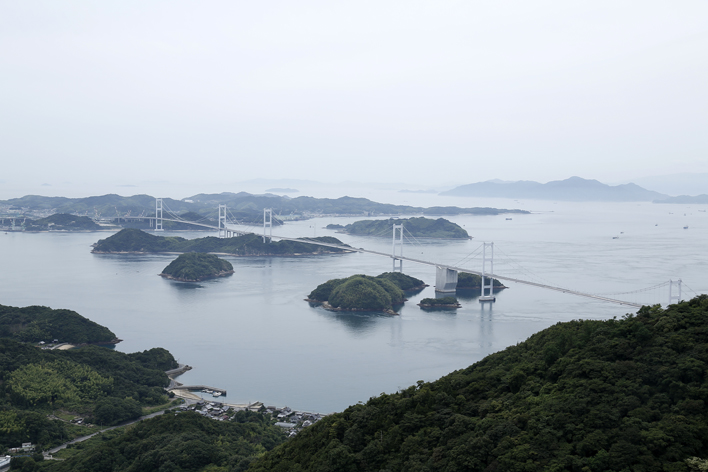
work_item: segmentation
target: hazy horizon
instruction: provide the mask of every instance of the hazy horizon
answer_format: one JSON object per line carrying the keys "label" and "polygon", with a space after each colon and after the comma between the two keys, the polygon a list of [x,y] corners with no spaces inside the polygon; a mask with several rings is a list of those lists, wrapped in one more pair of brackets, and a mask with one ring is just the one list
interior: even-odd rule
{"label": "hazy horizon", "polygon": [[76,0],[57,3],[44,0],[0,4],[0,154],[3,158],[0,185],[8,189],[45,189],[150,188],[151,182],[192,183],[222,191],[219,185],[261,178],[293,178],[319,181],[404,182],[409,186],[455,182],[462,184],[494,179],[547,181],[579,176],[612,184],[670,174],[708,172],[708,88],[708,29],[705,24],[708,2],[690,1],[673,4],[662,2],[461,2],[306,2],[235,3],[222,1],[89,3]]}

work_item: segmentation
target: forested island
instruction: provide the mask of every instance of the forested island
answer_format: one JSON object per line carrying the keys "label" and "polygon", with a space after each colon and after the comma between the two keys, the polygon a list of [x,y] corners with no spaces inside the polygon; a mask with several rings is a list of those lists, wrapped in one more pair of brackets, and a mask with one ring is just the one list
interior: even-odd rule
{"label": "forested island", "polygon": [[391,237],[393,225],[403,225],[405,230],[405,235],[420,238],[461,239],[471,239],[466,230],[458,225],[443,218],[433,219],[422,217],[414,217],[403,219],[367,220],[358,221],[341,228],[340,232],[353,235],[380,236]]}
{"label": "forested island", "polygon": [[180,255],[166,267],[159,275],[168,279],[186,282],[198,282],[209,278],[224,277],[234,273],[233,267],[231,263],[214,255],[210,254],[190,252]]}
{"label": "forested island", "polygon": [[398,272],[391,272],[381,274],[375,277],[360,274],[340,279],[332,279],[320,285],[308,295],[307,301],[315,303],[322,303],[326,308],[341,311],[381,311],[394,314],[396,307],[403,304],[406,299],[404,291],[420,290],[427,285],[421,280]]}
{"label": "forested island", "polygon": [[456,297],[452,296],[445,296],[447,297],[435,298],[426,298],[422,299],[418,305],[422,308],[460,308],[461,306],[458,301]]}
{"label": "forested island", "polygon": [[[93,246],[92,253],[100,254],[141,253],[184,253],[188,252],[229,254],[239,256],[275,256],[336,253],[345,253],[346,249],[316,245],[298,241],[278,241],[264,242],[261,236],[253,234],[229,238],[206,237],[189,240],[181,237],[156,236],[138,229],[126,228],[108,238],[100,240]],[[331,244],[346,246],[338,239],[331,237],[308,238],[308,239]]]}
{"label": "forested island", "polygon": [[[457,289],[481,289],[482,281],[480,275],[473,274],[461,272],[458,273]],[[492,284],[493,291],[499,291],[509,287],[504,286],[499,280],[492,278],[491,282]],[[485,282],[488,286],[490,282],[488,277],[485,277]]]}
{"label": "forested island", "polygon": [[412,470],[471,471],[631,471],[699,471],[708,465],[708,412],[704,393],[708,390],[708,296],[703,295],[667,308],[645,307],[620,319],[561,322],[481,361],[432,382],[421,382],[392,394],[382,394],[318,422],[252,464],[249,470],[256,472],[342,470],[403,472]]}
{"label": "forested island", "polygon": [[25,222],[25,231],[95,231],[105,229],[86,216],[78,216],[70,214],[58,213],[47,217],[35,220],[27,219]]}

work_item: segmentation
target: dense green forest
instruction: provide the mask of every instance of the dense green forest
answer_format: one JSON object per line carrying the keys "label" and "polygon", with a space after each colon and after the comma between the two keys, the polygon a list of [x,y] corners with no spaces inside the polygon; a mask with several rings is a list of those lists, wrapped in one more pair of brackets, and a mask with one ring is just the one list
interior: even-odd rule
{"label": "dense green forest", "polygon": [[374,236],[382,236],[391,237],[393,224],[404,225],[404,236],[410,236],[424,238],[461,239],[469,239],[469,233],[458,225],[443,218],[433,219],[422,217],[414,217],[406,219],[368,220],[362,220],[345,226],[341,231],[348,234]]}
{"label": "dense green forest", "polygon": [[[481,276],[474,274],[459,272],[458,276],[457,289],[481,289]],[[492,286],[494,291],[501,290],[508,287],[503,285],[500,281],[496,279],[492,279]],[[486,278],[485,282],[489,285],[489,278]]]}
{"label": "dense green forest", "polygon": [[78,216],[70,214],[58,213],[48,217],[35,220],[27,220],[25,226],[27,231],[40,231],[53,230],[76,231],[93,231],[102,229],[100,225],[96,224],[92,219],[86,216]]}
{"label": "dense green forest", "polygon": [[52,342],[55,338],[60,342],[67,342],[71,344],[96,343],[108,343],[116,339],[115,334],[108,329],[84,317],[73,311],[64,309],[53,309],[41,306],[31,306],[22,308],[0,305],[0,337],[13,339],[26,342]]}
{"label": "dense green forest", "polygon": [[214,255],[201,253],[190,252],[180,255],[165,268],[160,275],[172,279],[183,281],[195,282],[210,278],[223,276],[232,274],[234,271],[231,263]]}
{"label": "dense green forest", "polygon": [[708,458],[708,412],[705,404],[708,393],[708,296],[703,295],[667,308],[645,307],[620,319],[572,321],[552,326],[515,345],[431,383],[422,382],[393,394],[382,394],[322,420],[253,463],[251,471],[565,471],[691,471],[686,460],[692,457]]}
{"label": "dense green forest", "polygon": [[168,351],[158,348],[138,353],[126,354],[103,347],[89,346],[71,350],[42,350],[32,345],[5,338],[0,338],[0,432],[0,450],[17,446],[23,442],[32,442],[42,448],[53,446],[82,433],[81,429],[57,419],[49,419],[48,415],[59,411],[70,412],[97,424],[110,425],[141,416],[144,407],[166,403],[167,399],[164,388],[170,382],[164,371],[177,367],[176,361]]}
{"label": "dense green forest", "polygon": [[429,307],[433,308],[438,307],[458,307],[460,306],[456,297],[452,296],[444,296],[446,297],[434,298],[425,298],[421,300],[419,304],[422,308]]}
{"label": "dense green forest", "polygon": [[164,415],[141,422],[124,433],[105,433],[104,441],[94,445],[82,448],[81,452],[65,461],[44,464],[43,470],[54,472],[136,472],[140,471],[151,472],[237,472],[246,470],[252,460],[286,440],[281,428],[271,424],[269,416],[246,411],[241,411],[234,414],[231,421],[216,421],[192,412]]}
{"label": "dense green forest", "polygon": [[373,277],[360,274],[341,279],[331,279],[315,288],[308,296],[308,300],[314,302],[327,302],[331,307],[346,310],[362,310],[375,311],[394,310],[397,305],[401,305],[405,300],[404,291],[419,290],[426,286],[423,281],[401,273],[389,272]]}
{"label": "dense green forest", "polygon": [[[188,240],[180,237],[172,237],[156,236],[138,229],[127,228],[105,239],[99,240],[94,246],[92,252],[96,253],[149,252],[153,253],[166,252],[174,252],[178,253],[193,252],[204,253],[208,252],[229,254],[243,256],[286,255],[333,253],[346,252],[342,249],[315,245],[297,241],[273,241],[264,243],[262,237],[254,234],[228,238],[207,237]],[[331,244],[344,245],[340,240],[330,237],[307,238]]]}

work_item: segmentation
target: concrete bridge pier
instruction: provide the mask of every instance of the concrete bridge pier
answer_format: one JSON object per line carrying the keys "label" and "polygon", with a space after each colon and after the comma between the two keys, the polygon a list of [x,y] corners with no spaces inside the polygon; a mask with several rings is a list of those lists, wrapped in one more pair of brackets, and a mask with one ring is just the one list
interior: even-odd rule
{"label": "concrete bridge pier", "polygon": [[443,293],[455,293],[458,280],[458,271],[444,267],[436,266],[436,276],[435,291]]}

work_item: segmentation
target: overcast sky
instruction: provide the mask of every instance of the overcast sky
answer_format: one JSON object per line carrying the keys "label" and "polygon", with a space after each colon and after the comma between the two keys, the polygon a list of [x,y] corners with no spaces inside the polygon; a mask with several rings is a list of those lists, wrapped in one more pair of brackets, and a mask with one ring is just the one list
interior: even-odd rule
{"label": "overcast sky", "polygon": [[119,1],[0,1],[0,185],[83,185],[90,181],[132,185],[151,180],[218,182],[263,178],[423,183],[474,182],[491,179],[548,181],[576,175],[608,182],[679,172],[708,172],[708,3],[704,1],[401,1]]}

